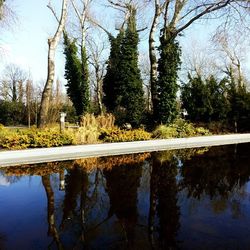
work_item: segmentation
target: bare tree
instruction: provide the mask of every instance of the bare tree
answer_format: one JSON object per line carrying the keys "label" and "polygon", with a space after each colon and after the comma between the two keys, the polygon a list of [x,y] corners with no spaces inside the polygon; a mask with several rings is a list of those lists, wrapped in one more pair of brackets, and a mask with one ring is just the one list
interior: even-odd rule
{"label": "bare tree", "polygon": [[[38,123],[38,127],[44,127],[47,121],[47,117],[49,108],[50,98],[52,88],[54,80],[55,72],[55,52],[61,36],[65,26],[67,15],[68,0],[63,0],[62,2],[62,6],[60,20],[58,18],[58,27],[56,32],[53,37],[48,39],[48,47],[49,45],[48,54],[48,70],[46,84],[45,84],[42,96],[40,109]],[[52,11],[55,16],[56,16],[54,11],[50,4],[50,2],[48,6]]]}
{"label": "bare tree", "polygon": [[89,56],[89,62],[93,69],[93,76],[94,74],[93,85],[95,94],[98,106],[99,112],[102,116],[103,112],[103,105],[102,103],[103,93],[102,89],[103,79],[105,71],[105,60],[103,57],[103,55],[108,45],[104,42],[99,42],[97,43],[95,38],[88,40]]}
{"label": "bare tree", "polygon": [[2,0],[0,0],[0,29],[3,28],[8,28],[13,27],[13,24],[16,24],[18,19],[13,6],[11,6],[10,1]]}
{"label": "bare tree", "polygon": [[81,35],[81,53],[83,53],[84,48],[85,50],[86,42],[86,33],[87,29],[86,24],[87,18],[89,15],[89,11],[90,5],[93,0],[80,0],[80,5],[78,6],[75,1],[76,0],[70,0],[71,2],[78,19],[80,25]]}
{"label": "bare tree", "polygon": [[147,111],[152,111],[152,102],[150,84],[150,68],[151,64],[149,58],[147,54],[142,54],[139,59],[140,59],[140,69],[142,77],[144,88],[146,103]]}
{"label": "bare tree", "polygon": [[[155,15],[152,23],[151,30],[149,38],[149,42],[155,41],[152,38],[152,30],[155,34],[156,24],[158,19],[159,13],[163,13],[163,23],[162,27],[164,30],[169,32],[172,38],[176,38],[180,34],[182,33],[196,21],[204,18],[213,17],[213,18],[226,17],[227,23],[231,17],[237,15],[241,15],[241,10],[247,12],[250,5],[250,1],[242,0],[219,0],[221,1],[213,0],[202,1],[180,0],[173,1],[171,0],[165,0],[162,6],[159,1],[155,1]],[[156,86],[155,85],[157,63],[154,56],[155,45],[151,43],[150,46],[150,50],[153,56],[151,59],[151,73],[151,80],[152,102],[153,104],[157,102],[157,95],[155,95]],[[163,6],[164,10],[161,10]],[[232,13],[234,10],[234,14]]]}
{"label": "bare tree", "polygon": [[31,108],[32,92],[32,81],[28,79],[26,83],[26,100],[27,114],[28,126],[30,129],[31,121]]}
{"label": "bare tree", "polygon": [[246,60],[246,48],[250,46],[245,42],[246,40],[246,36],[241,32],[243,31],[236,31],[232,34],[231,34],[225,30],[223,31],[217,32],[213,38],[213,41],[215,46],[215,50],[221,54],[221,58],[224,65],[218,67],[223,68],[224,68],[224,73],[231,76],[237,81],[239,87],[243,87],[243,86],[246,82],[244,75],[242,64],[243,61]]}
{"label": "bare tree", "polygon": [[17,101],[18,99],[21,103],[22,102],[23,96],[23,87],[24,83],[27,78],[27,73],[23,70],[17,65],[13,64],[10,64],[5,67],[1,86],[0,91],[1,95],[6,99],[9,97],[13,101]]}
{"label": "bare tree", "polygon": [[188,73],[195,76],[199,75],[201,76],[208,77],[211,75],[217,75],[220,73],[218,68],[217,66],[218,54],[213,53],[214,51],[211,44],[207,44],[204,46],[203,44],[199,44],[197,40],[191,40],[190,43],[185,44],[185,46],[183,50],[183,78],[185,79]]}

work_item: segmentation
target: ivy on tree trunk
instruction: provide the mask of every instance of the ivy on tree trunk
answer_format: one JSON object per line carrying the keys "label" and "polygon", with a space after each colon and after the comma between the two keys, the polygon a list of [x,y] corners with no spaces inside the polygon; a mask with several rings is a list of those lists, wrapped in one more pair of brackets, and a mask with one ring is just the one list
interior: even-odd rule
{"label": "ivy on tree trunk", "polygon": [[178,70],[180,69],[181,59],[180,61],[181,50],[178,41],[176,41],[176,36],[174,36],[174,30],[170,30],[166,28],[162,30],[160,41],[160,47],[159,45],[160,58],[158,62],[158,70],[157,93],[157,99],[156,106],[154,109],[154,119],[159,123],[167,124],[171,122],[176,118],[177,114],[177,100],[176,102],[178,87],[177,81],[178,77]]}

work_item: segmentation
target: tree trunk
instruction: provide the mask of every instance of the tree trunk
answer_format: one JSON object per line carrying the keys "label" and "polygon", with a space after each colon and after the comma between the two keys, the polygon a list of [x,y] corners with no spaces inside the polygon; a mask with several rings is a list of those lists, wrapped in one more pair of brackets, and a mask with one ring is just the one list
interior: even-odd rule
{"label": "tree trunk", "polygon": [[61,15],[58,27],[56,32],[53,38],[48,39],[48,43],[49,47],[48,52],[48,70],[46,83],[43,92],[41,102],[40,110],[38,120],[38,127],[40,128],[45,126],[47,121],[48,109],[49,111],[50,97],[52,88],[54,80],[55,72],[55,52],[59,41],[65,26],[66,19],[67,15],[67,10],[68,0],[63,0],[62,7]]}
{"label": "tree trunk", "polygon": [[31,117],[31,111],[30,107],[31,97],[31,84],[30,80],[27,80],[26,85],[26,103],[27,111],[28,115],[27,113],[28,118],[27,116],[28,122],[28,126],[30,129]]}
{"label": "tree trunk", "polygon": [[95,67],[95,71],[97,84],[97,89],[96,87],[97,95],[97,99],[99,111],[100,115],[103,115],[103,111],[102,96],[102,77],[99,76],[99,67],[100,66],[96,65],[98,67]]}
{"label": "tree trunk", "polygon": [[12,101],[15,102],[17,101],[17,92],[16,81],[14,80],[12,80]]}
{"label": "tree trunk", "polygon": [[149,38],[149,48],[150,68],[150,79],[151,99],[150,103],[151,111],[153,108],[153,111],[157,101],[157,90],[156,86],[157,78],[157,68],[158,66],[157,61],[156,50],[155,39],[154,39],[157,26],[159,19],[159,17],[161,13],[161,9],[158,0],[155,0],[155,12],[153,20],[150,31]]}
{"label": "tree trunk", "polygon": [[102,89],[101,85],[102,79],[100,82],[100,79],[97,83],[97,96],[98,106],[100,114],[101,115],[103,115],[103,111],[102,96],[101,89]]}

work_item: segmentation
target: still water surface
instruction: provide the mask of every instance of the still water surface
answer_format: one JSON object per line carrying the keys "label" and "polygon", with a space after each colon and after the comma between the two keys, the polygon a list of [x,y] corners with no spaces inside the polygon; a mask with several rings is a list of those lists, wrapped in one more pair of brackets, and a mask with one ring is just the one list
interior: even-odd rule
{"label": "still water surface", "polygon": [[198,149],[171,151],[115,157],[84,159],[80,160],[10,168],[0,170],[0,249],[149,249],[250,249],[250,144],[242,144],[204,149]]}

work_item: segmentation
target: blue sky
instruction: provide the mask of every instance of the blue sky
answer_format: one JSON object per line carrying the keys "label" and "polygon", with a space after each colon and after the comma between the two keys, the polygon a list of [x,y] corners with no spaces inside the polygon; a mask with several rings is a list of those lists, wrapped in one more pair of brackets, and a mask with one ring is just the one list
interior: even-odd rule
{"label": "blue sky", "polygon": [[[17,25],[12,25],[12,30],[1,30],[0,47],[4,48],[0,60],[0,71],[2,70],[5,64],[12,63],[16,63],[26,70],[30,71],[32,76],[35,81],[39,81],[41,79],[46,79],[47,67],[47,55],[48,51],[47,40],[55,32],[57,23],[50,10],[46,6],[48,2],[47,0],[12,0],[12,5],[18,17],[18,21]],[[61,46],[59,46],[57,50],[56,67],[56,74],[59,78],[63,78],[64,72],[64,59]],[[56,8],[60,11],[61,1],[52,1],[53,6],[57,3]],[[146,47],[142,44],[147,44],[147,37],[144,36],[140,48]],[[110,12],[110,9],[106,10]],[[146,51],[146,48],[142,49]]]}
{"label": "blue sky", "polygon": [[[6,64],[11,63],[15,63],[19,65],[24,69],[30,72],[35,82],[46,79],[47,73],[47,56],[48,50],[47,39],[54,34],[57,26],[57,22],[51,12],[46,6],[49,0],[6,0],[10,2],[18,17],[17,25],[12,25],[12,29],[0,29],[0,45],[4,50],[0,55],[0,74]],[[204,24],[197,23],[189,28],[181,39],[181,44],[183,48],[183,54],[193,46],[193,42],[195,41],[203,47],[207,44],[207,40],[214,28],[215,21],[211,21]],[[63,81],[64,77],[64,57],[62,51],[62,46],[58,46],[56,58],[56,77]],[[112,19],[106,14],[108,13],[112,15],[110,9],[105,9],[105,11],[101,11],[97,8],[94,10],[98,16],[98,20],[101,20],[106,23],[110,30],[114,30],[114,23],[110,21],[107,24],[106,18]],[[59,1],[51,0],[56,9],[60,10],[61,6],[61,0]],[[147,42],[146,37],[144,35],[140,48],[145,51]],[[119,16],[119,12],[115,12],[117,17]],[[205,32],[204,29],[204,25],[206,25]]]}
{"label": "blue sky", "polygon": [[[56,23],[55,19],[47,7],[46,8],[47,1],[41,0],[14,0],[12,4],[18,17],[17,25],[12,25],[12,28],[8,30],[3,28],[1,31],[0,46],[5,50],[1,52],[0,65],[0,70],[3,68],[4,64],[11,63],[19,64],[23,68],[30,71],[35,81],[42,79],[46,79],[47,65],[47,58],[48,48],[47,41],[48,37],[54,34],[56,27]],[[63,65],[63,56],[61,53],[57,53],[57,63],[58,65],[56,74],[63,77],[63,71],[61,66]],[[63,51],[59,47],[58,52]]]}

